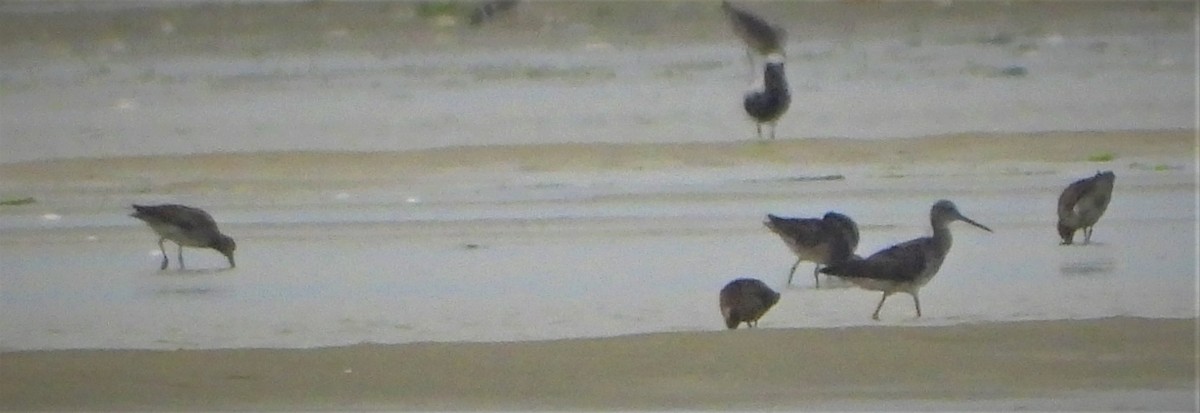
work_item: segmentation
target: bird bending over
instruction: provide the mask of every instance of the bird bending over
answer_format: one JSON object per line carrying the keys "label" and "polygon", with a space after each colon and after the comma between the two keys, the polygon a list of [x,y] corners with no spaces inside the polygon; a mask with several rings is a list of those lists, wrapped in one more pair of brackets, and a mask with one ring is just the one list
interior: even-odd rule
{"label": "bird bending over", "polygon": [[791,285],[797,266],[803,261],[808,261],[816,264],[813,272],[816,288],[820,288],[819,269],[823,266],[839,263],[851,258],[859,242],[859,232],[856,223],[845,215],[830,211],[821,218],[787,218],[769,214],[764,222],[765,226],[780,237],[798,258],[790,270],[787,285]]}
{"label": "bird bending over", "polygon": [[221,233],[212,217],[206,212],[197,208],[172,204],[145,206],[134,204],[135,212],[130,216],[145,221],[160,237],[158,243],[163,256],[160,269],[165,270],[168,266],[168,257],[165,251],[164,241],[169,240],[178,245],[178,264],[180,269],[184,269],[182,250],[183,246],[202,248],[211,248],[223,254],[228,260],[231,269],[235,267],[234,252],[237,246],[233,239]]}
{"label": "bird bending over", "polygon": [[933,236],[914,239],[886,248],[864,259],[852,259],[822,268],[819,272],[844,278],[861,288],[877,291],[882,291],[883,295],[871,317],[875,320],[879,320],[879,312],[888,296],[897,292],[905,292],[913,297],[917,317],[921,316],[918,290],[930,281],[940,268],[952,244],[952,239],[948,224],[954,221],[962,221],[992,233],[991,229],[962,215],[951,201],[940,200],[931,207],[930,218],[933,231]]}
{"label": "bird bending over", "polygon": [[745,94],[743,103],[745,111],[756,123],[757,138],[762,139],[762,125],[767,123],[770,127],[770,139],[775,139],[775,126],[777,121],[788,109],[790,105],[790,94],[786,77],[783,59],[780,55],[773,54],[768,57],[764,68],[762,89],[752,89]]}
{"label": "bird bending over", "polygon": [[736,329],[741,323],[745,322],[749,328],[756,327],[758,320],[780,299],[780,294],[774,291],[760,280],[748,278],[739,278],[728,283],[720,292],[720,310],[728,329]]}
{"label": "bird bending over", "polygon": [[1058,218],[1057,229],[1062,241],[1061,245],[1072,245],[1075,232],[1081,228],[1084,233],[1084,244],[1090,243],[1093,227],[1104,213],[1111,199],[1115,176],[1112,171],[1097,172],[1094,176],[1076,181],[1065,188],[1058,200]]}
{"label": "bird bending over", "polygon": [[754,55],[766,56],[772,54],[786,55],[784,48],[786,33],[783,29],[746,10],[737,8],[727,1],[723,1],[721,7],[734,32],[742,41],[746,47],[747,60],[749,64],[751,78],[757,76],[755,68]]}

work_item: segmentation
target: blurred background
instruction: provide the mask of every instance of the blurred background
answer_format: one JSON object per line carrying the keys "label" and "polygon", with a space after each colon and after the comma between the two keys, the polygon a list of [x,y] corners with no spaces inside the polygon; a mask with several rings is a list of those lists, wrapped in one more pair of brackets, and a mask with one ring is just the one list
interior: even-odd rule
{"label": "blurred background", "polygon": [[[750,84],[743,48],[714,1],[345,2],[341,1],[31,1],[0,1],[0,163],[54,158],[289,150],[386,151],[455,146],[581,142],[721,142],[753,139],[753,125],[741,110],[741,96]],[[786,28],[792,108],[779,122],[780,139],[821,137],[886,138],[964,132],[1193,128],[1195,58],[1194,3],[1175,1],[1102,2],[908,1],[840,1],[750,1],[737,3]],[[490,6],[494,12],[476,21],[478,9]]]}

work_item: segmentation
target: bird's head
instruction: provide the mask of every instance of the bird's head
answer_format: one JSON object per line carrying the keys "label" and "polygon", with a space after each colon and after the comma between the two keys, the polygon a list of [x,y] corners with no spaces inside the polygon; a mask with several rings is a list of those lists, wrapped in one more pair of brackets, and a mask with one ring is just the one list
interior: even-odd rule
{"label": "bird's head", "polygon": [[938,222],[945,223],[956,220],[967,223],[989,232],[993,232],[991,229],[968,218],[961,214],[954,203],[948,200],[940,200],[932,206],[931,215],[936,227]]}
{"label": "bird's head", "polygon": [[216,240],[211,247],[224,255],[228,260],[230,264],[230,268],[235,268],[234,252],[236,249],[236,243],[232,238],[221,234]]}
{"label": "bird's head", "polygon": [[722,316],[728,329],[736,329],[741,321],[734,316],[732,307],[722,305],[721,310]]}
{"label": "bird's head", "polygon": [[1056,228],[1062,240],[1061,245],[1068,245],[1072,243],[1073,235],[1075,230],[1061,220],[1057,223]]}

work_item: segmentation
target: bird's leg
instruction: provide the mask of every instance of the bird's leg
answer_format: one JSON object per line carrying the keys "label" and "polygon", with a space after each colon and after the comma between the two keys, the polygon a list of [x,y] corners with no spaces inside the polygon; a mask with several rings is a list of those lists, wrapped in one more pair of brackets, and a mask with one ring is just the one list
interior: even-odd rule
{"label": "bird's leg", "polygon": [[775,138],[775,131],[776,127],[775,123],[771,123],[770,126],[770,140],[774,140]]}
{"label": "bird's leg", "polygon": [[160,266],[160,270],[166,270],[168,266],[168,257],[165,252],[165,248],[163,244],[164,244],[165,238],[160,238],[158,243],[160,247],[160,251],[162,255],[162,261]]}
{"label": "bird's leg", "polygon": [[794,273],[797,267],[801,261],[801,259],[797,259],[797,260],[793,266],[791,267],[788,278],[788,285],[791,286],[794,274]]}
{"label": "bird's leg", "polygon": [[875,310],[872,316],[872,319],[878,321],[879,319],[879,313],[886,299],[890,294],[890,292],[884,292],[882,297]]}
{"label": "bird's leg", "polygon": [[761,140],[762,138],[762,127],[761,123],[757,123],[756,126],[757,137]]}
{"label": "bird's leg", "polygon": [[820,288],[819,277],[819,270],[822,266],[819,264],[815,264],[813,274],[815,282],[815,288]]}
{"label": "bird's leg", "polygon": [[913,298],[917,316],[918,318],[921,317],[921,310],[918,293],[914,291],[911,294]]}
{"label": "bird's leg", "polygon": [[178,248],[178,253],[177,253],[179,267],[182,271],[184,268],[184,263],[182,253],[182,246],[181,244],[177,244]]}
{"label": "bird's leg", "polygon": [[1091,228],[1090,226],[1083,229],[1085,239],[1084,240],[1083,244],[1085,245],[1090,244],[1090,240],[1092,233],[1092,226]]}

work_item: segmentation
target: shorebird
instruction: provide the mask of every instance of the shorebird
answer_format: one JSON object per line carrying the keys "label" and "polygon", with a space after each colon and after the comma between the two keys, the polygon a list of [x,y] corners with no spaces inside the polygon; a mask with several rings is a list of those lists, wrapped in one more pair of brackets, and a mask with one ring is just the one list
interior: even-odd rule
{"label": "shorebird", "polygon": [[469,24],[472,26],[478,26],[502,13],[512,9],[519,2],[516,0],[491,0],[483,3],[473,9],[469,17]]}
{"label": "shorebird", "polygon": [[758,139],[762,139],[762,124],[767,124],[771,127],[770,139],[775,139],[775,127],[777,120],[788,110],[790,103],[790,93],[788,88],[782,56],[777,54],[768,55],[764,68],[762,89],[753,88],[744,95],[744,108],[747,114],[755,120]]}
{"label": "shorebird", "polygon": [[913,297],[917,317],[921,317],[918,290],[932,279],[942,264],[952,244],[952,239],[948,224],[953,221],[962,221],[992,233],[991,229],[962,215],[951,201],[941,199],[932,206],[930,214],[933,235],[907,241],[882,250],[864,259],[852,259],[822,268],[819,272],[848,279],[852,283],[867,290],[882,291],[883,295],[872,316],[873,320],[879,320],[880,309],[888,296],[897,292],[905,292]]}
{"label": "shorebird", "polygon": [[168,257],[165,251],[164,241],[170,240],[178,244],[178,263],[180,270],[185,268],[181,249],[185,246],[203,248],[211,248],[220,252],[228,259],[231,268],[235,268],[234,253],[236,245],[233,239],[221,233],[211,215],[201,209],[180,205],[170,204],[146,206],[133,204],[135,211],[131,216],[147,223],[160,237],[158,243],[163,256],[160,270],[165,270],[168,266]]}
{"label": "shorebird", "polygon": [[803,261],[816,263],[813,273],[816,287],[820,289],[819,270],[822,266],[839,263],[852,257],[859,241],[859,231],[854,221],[845,215],[830,211],[821,218],[787,218],[769,214],[764,222],[765,226],[780,237],[798,258],[790,270],[787,285],[791,285],[797,266]]}
{"label": "shorebird", "polygon": [[1062,241],[1061,245],[1072,245],[1075,232],[1082,228],[1084,232],[1084,244],[1090,243],[1093,226],[1105,212],[1111,198],[1115,176],[1112,171],[1097,172],[1094,176],[1076,181],[1065,188],[1058,200],[1058,218],[1057,229]]}
{"label": "shorebird", "polygon": [[786,33],[783,29],[750,12],[736,7],[727,1],[723,1],[721,7],[734,32],[743,42],[746,46],[747,60],[749,64],[751,79],[757,75],[755,68],[754,55],[766,56],[772,54],[786,55],[784,48]]}
{"label": "shorebird", "polygon": [[744,321],[749,328],[756,327],[758,319],[762,317],[780,298],[780,294],[774,291],[760,280],[748,278],[739,278],[728,283],[720,292],[720,310],[728,329],[735,329]]}

